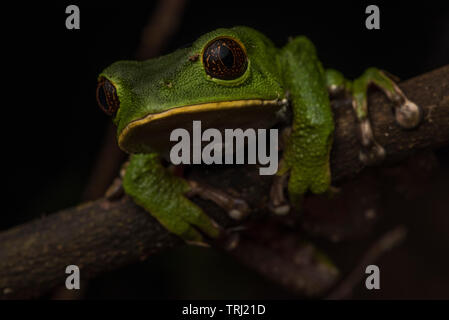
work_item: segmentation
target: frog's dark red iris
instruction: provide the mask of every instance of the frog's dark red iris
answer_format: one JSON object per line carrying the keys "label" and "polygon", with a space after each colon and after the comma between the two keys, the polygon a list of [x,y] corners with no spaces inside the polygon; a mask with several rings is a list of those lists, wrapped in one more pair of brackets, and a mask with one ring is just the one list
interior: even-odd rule
{"label": "frog's dark red iris", "polygon": [[98,83],[96,93],[97,102],[100,107],[105,113],[109,115],[113,115],[118,109],[120,104],[116,89],[114,85],[110,81],[105,78],[101,78]]}
{"label": "frog's dark red iris", "polygon": [[248,65],[246,52],[236,40],[229,38],[219,38],[210,42],[204,50],[203,56],[202,58],[204,67],[207,74],[213,78],[225,80],[232,80],[241,77],[245,72]]}

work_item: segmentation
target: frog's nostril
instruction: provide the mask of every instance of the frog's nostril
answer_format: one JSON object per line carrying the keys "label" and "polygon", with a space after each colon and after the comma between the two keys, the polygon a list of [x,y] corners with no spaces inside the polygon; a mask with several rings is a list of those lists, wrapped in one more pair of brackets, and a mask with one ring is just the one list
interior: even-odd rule
{"label": "frog's nostril", "polygon": [[99,81],[97,86],[96,95],[97,101],[99,106],[105,113],[109,115],[113,115],[118,109],[120,105],[119,99],[117,93],[115,86],[108,80],[102,76]]}

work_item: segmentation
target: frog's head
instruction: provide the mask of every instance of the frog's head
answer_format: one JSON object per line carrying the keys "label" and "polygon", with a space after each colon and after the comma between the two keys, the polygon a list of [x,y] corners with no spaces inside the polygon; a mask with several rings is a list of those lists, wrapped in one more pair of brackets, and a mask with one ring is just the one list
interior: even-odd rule
{"label": "frog's head", "polygon": [[156,151],[165,153],[170,144],[169,137],[171,130],[178,128],[192,128],[192,120],[202,120],[202,128],[266,127],[273,124],[280,109],[285,106],[284,92],[278,65],[277,50],[269,39],[255,30],[245,27],[236,27],[231,29],[219,29],[204,35],[194,42],[191,47],[180,49],[168,55],[142,62],[132,61],[118,61],[107,68],[100,74],[97,92],[97,100],[103,110],[114,117],[114,122],[117,126],[118,144],[124,150],[131,153]]}

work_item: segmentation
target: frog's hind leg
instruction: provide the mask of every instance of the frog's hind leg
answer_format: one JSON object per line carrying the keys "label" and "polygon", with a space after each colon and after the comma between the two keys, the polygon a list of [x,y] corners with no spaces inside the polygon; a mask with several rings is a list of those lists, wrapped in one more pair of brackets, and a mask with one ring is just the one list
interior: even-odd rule
{"label": "frog's hind leg", "polygon": [[174,175],[162,165],[157,154],[132,154],[123,179],[123,186],[127,194],[132,197],[134,201],[145,209],[163,225],[167,229],[190,243],[199,244],[204,244],[204,236],[211,238],[217,238],[221,233],[220,227],[210,218],[204,213],[202,209],[185,197],[191,189],[187,181]]}
{"label": "frog's hind leg", "polygon": [[419,123],[422,117],[422,111],[416,104],[409,100],[398,86],[383,72],[376,68],[369,68],[358,78],[353,81],[346,80],[341,73],[335,70],[331,69],[326,70],[326,79],[327,85],[330,95],[349,94],[352,99],[352,105],[359,123],[360,137],[362,148],[360,155],[360,160],[366,164],[372,164],[380,162],[385,156],[385,149],[375,140],[368,114],[367,96],[367,92],[369,85],[373,84],[382,90],[390,100],[394,103],[394,108],[396,121],[403,129],[410,129],[416,127]]}
{"label": "frog's hind leg", "polygon": [[[185,179],[190,188],[186,195],[189,198],[197,196],[203,199],[211,201],[221,208],[226,211],[229,217],[235,220],[240,220],[248,216],[250,212],[250,208],[245,200],[229,194],[211,186],[200,182],[189,179]],[[178,176],[183,177],[184,167],[182,166],[175,166],[171,165],[167,168]]]}

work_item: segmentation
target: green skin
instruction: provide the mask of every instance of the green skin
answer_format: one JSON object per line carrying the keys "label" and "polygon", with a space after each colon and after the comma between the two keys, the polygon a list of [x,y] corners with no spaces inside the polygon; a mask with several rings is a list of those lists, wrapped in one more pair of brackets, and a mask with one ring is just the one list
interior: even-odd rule
{"label": "green skin", "polygon": [[[157,114],[174,108],[214,102],[254,99],[270,100],[287,98],[293,115],[291,134],[288,139],[277,175],[289,175],[288,194],[291,203],[296,206],[307,191],[319,194],[329,190],[331,179],[329,159],[334,129],[334,122],[328,94],[328,87],[335,86],[349,90],[361,106],[366,103],[367,85],[374,80],[384,81],[385,86],[391,86],[390,80],[374,68],[352,83],[335,70],[325,71],[317,57],[314,45],[305,36],[296,37],[281,49],[275,47],[271,41],[259,32],[247,27],[237,27],[229,29],[219,29],[201,36],[190,48],[180,49],[168,55],[142,62],[132,61],[118,61],[107,68],[99,75],[110,81],[116,88],[120,106],[114,118],[119,139],[129,124],[152,114]],[[187,241],[202,242],[204,234],[210,237],[217,237],[220,233],[219,229],[202,210],[184,196],[190,189],[189,184],[182,178],[174,175],[161,165],[159,156],[148,142],[135,138],[123,139],[119,147],[132,154],[123,181],[124,191],[155,217],[169,230]],[[249,66],[244,75],[234,80],[221,80],[212,78],[206,74],[201,57],[203,49],[211,40],[224,36],[236,39],[245,47]],[[254,106],[254,114],[262,112]],[[197,118],[207,122],[199,113]],[[360,112],[359,118],[367,115]]]}

